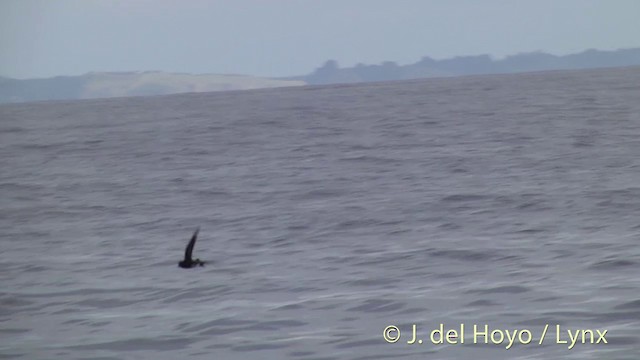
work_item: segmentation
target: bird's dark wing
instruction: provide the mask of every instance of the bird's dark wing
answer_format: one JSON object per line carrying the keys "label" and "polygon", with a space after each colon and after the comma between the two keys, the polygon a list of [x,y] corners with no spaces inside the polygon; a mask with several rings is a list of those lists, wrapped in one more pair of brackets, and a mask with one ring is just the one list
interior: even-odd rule
{"label": "bird's dark wing", "polygon": [[192,260],[192,254],[195,243],[199,232],[199,228],[197,228],[192,237],[185,250],[185,260],[189,261]]}

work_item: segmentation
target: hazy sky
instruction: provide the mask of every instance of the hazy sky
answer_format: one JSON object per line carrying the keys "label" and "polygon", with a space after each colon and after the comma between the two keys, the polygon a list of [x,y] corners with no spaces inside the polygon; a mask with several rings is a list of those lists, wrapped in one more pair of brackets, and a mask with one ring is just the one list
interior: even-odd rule
{"label": "hazy sky", "polygon": [[560,55],[592,48],[606,50],[640,47],[640,0],[208,0],[0,0],[0,75],[21,78],[80,74],[92,71],[158,70],[197,73],[235,73],[269,76],[299,75],[309,73],[328,59],[336,59],[341,66],[352,66],[359,62],[371,64],[388,60],[403,64],[414,63],[426,55],[438,59],[460,55],[489,54],[498,58],[510,54],[540,50]]}

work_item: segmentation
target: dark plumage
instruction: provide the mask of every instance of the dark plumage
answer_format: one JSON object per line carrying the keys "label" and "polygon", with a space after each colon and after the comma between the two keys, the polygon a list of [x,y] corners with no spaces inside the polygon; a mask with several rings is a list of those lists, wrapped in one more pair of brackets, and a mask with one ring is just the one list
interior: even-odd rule
{"label": "dark plumage", "polygon": [[197,237],[199,232],[199,228],[197,228],[192,237],[185,250],[185,255],[183,260],[179,262],[179,267],[184,268],[191,268],[199,266],[204,266],[205,262],[198,259],[192,260],[192,254]]}

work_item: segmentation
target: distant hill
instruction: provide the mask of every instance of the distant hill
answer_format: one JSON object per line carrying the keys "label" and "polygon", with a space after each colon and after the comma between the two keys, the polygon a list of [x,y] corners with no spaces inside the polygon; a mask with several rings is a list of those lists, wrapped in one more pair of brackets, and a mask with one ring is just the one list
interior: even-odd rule
{"label": "distant hill", "polygon": [[465,56],[441,60],[436,60],[426,57],[413,64],[400,66],[390,61],[377,65],[368,65],[360,64],[350,68],[340,68],[335,60],[330,60],[310,74],[306,75],[275,79],[238,75],[218,75],[206,74],[198,75],[160,72],[125,72],[91,73],[80,76],[62,76],[45,79],[34,79],[22,80],[0,77],[0,103],[48,100],[79,99],[148,95],[158,95],[193,92],[221,91],[322,84],[370,82],[485,74],[511,73],[552,70],[634,66],[640,64],[640,48],[611,51],[587,50],[581,53],[562,56],[557,56],[541,52],[519,54],[496,60],[492,59],[489,55]]}
{"label": "distant hill", "polygon": [[157,72],[111,72],[109,73],[90,73],[80,76],[62,76],[44,79],[32,79],[22,80],[0,77],[0,103],[48,100],[80,99],[149,95],[158,95],[191,92],[199,92],[254,89],[262,88],[305,85],[302,80],[291,80],[273,79],[239,75],[217,75],[207,74],[199,75]]}
{"label": "distant hill", "polygon": [[353,83],[364,82],[402,80],[435,77],[526,72],[536,71],[599,68],[608,67],[619,67],[640,65],[640,48],[611,51],[587,50],[581,53],[562,56],[557,56],[541,52],[536,52],[513,55],[500,60],[493,60],[489,55],[465,56],[441,60],[436,60],[426,57],[413,64],[400,66],[393,62],[385,62],[379,65],[369,65],[359,64],[354,67],[346,68],[340,68],[335,60],[329,60],[322,66],[309,75],[286,78],[293,80],[302,80],[309,84]]}

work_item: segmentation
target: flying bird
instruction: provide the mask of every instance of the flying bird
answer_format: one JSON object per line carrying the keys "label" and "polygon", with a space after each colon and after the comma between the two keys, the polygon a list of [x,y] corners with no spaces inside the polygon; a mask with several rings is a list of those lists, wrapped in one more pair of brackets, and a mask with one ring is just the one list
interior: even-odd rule
{"label": "flying bird", "polygon": [[185,254],[183,260],[179,262],[179,267],[184,268],[191,268],[199,266],[204,266],[204,262],[197,258],[194,261],[192,258],[192,254],[193,250],[199,231],[199,226],[194,233],[185,250]]}

